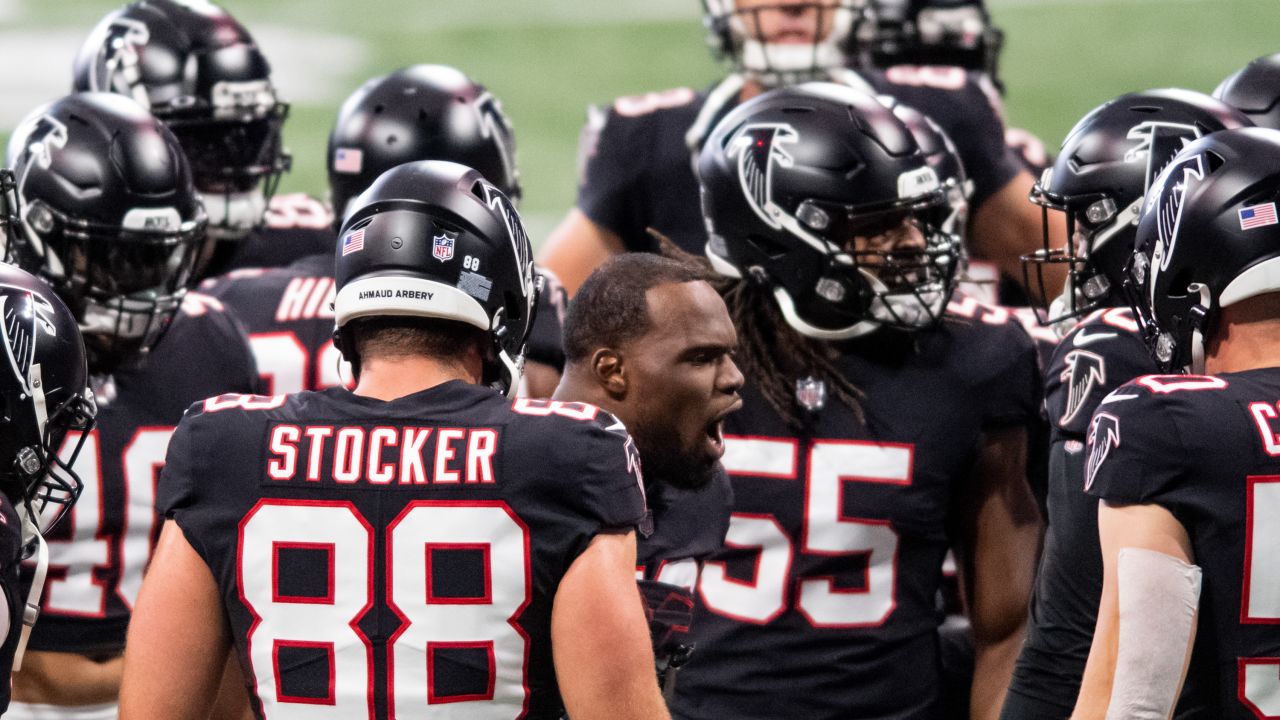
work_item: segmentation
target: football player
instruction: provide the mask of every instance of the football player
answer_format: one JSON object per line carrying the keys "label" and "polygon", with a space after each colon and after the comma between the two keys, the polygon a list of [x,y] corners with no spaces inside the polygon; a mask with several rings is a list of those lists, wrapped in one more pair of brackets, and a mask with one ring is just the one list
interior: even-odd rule
{"label": "football player", "polygon": [[84,483],[82,500],[49,538],[49,580],[25,664],[14,677],[14,701],[7,717],[114,718],[126,627],[158,525],[154,510],[155,471],[163,462],[168,440],[187,405],[203,397],[257,386],[256,371],[243,331],[217,301],[185,294],[207,221],[180,144],[167,127],[130,99],[110,93],[77,93],[31,112],[10,138],[9,153],[21,213],[12,240],[17,263],[46,281],[72,311],[83,335],[98,409],[98,425],[72,466]]}
{"label": "football player", "polygon": [[704,0],[705,20],[713,46],[733,63],[734,72],[705,93],[683,88],[617,100],[609,111],[593,110],[584,132],[578,202],[540,250],[541,263],[554,271],[572,294],[593,268],[610,255],[627,250],[654,250],[649,228],[656,230],[690,253],[702,254],[707,238],[700,211],[693,162],[710,129],[738,104],[768,89],[807,79],[829,79],[861,89],[891,95],[929,115],[946,130],[962,153],[965,168],[974,182],[972,225],[975,255],[996,262],[1006,275],[1019,278],[1018,255],[1029,251],[1040,226],[1035,211],[1025,200],[1034,180],[1004,143],[1004,125],[979,81],[961,68],[904,66],[884,71],[846,69],[846,49],[870,20],[866,0]]}
{"label": "football player", "polygon": [[739,335],[746,382],[743,410],[726,418],[726,468],[733,478],[734,510],[724,548],[703,567],[693,636],[698,648],[680,674],[673,714],[683,718],[934,718],[940,711],[936,598],[947,548],[956,548],[977,647],[972,706],[976,718],[995,717],[1021,640],[1038,543],[1039,517],[1025,481],[1026,426],[1038,411],[1038,374],[1034,347],[1022,328],[1005,315],[943,316],[959,261],[958,239],[941,229],[951,210],[944,189],[906,126],[872,97],[838,84],[815,84],[774,91],[746,103],[719,123],[701,153],[698,170],[709,234],[708,257],[716,269],[733,280],[725,296]]}
{"label": "football player", "polygon": [[[634,580],[636,526],[647,515],[635,448],[618,422],[591,404],[505,399],[513,391],[536,297],[531,248],[512,203],[476,171],[450,162],[424,161],[390,169],[354,202],[340,234],[359,237],[360,248],[337,256],[336,318],[341,350],[354,369],[357,386],[281,396],[225,395],[192,407],[177,434],[160,482],[158,502],[167,518],[130,633],[121,709],[123,718],[203,718],[229,646],[234,645],[250,684],[258,718],[310,714],[322,706],[328,716],[390,718],[434,712],[460,717],[559,718],[563,706],[573,718],[666,718],[653,672],[653,657]],[[486,282],[459,282],[471,272]]]}
{"label": "football player", "polygon": [[274,197],[280,178],[290,167],[290,158],[282,143],[281,131],[289,106],[280,100],[271,79],[270,65],[247,30],[226,11],[208,2],[191,3],[180,0],[139,0],[106,15],[81,46],[74,65],[74,90],[112,92],[130,96],[167,124],[179,139],[188,158],[209,217],[209,246],[197,267],[198,276],[213,276],[235,268],[286,265],[301,257],[332,249],[332,214],[323,203],[299,194]]}
{"label": "football player", "polygon": [[[350,201],[383,172],[405,162],[432,159],[454,161],[475,168],[515,201],[520,195],[514,135],[496,97],[452,67],[417,64],[368,81],[343,103],[329,138],[328,169],[330,196],[338,223]],[[248,328],[259,368],[270,392],[280,394],[323,388],[351,381],[349,369],[342,366],[332,340],[334,286],[332,276],[336,239],[332,238],[324,251],[299,258],[286,267],[270,269],[242,269],[205,282],[200,290],[227,303]],[[564,292],[553,278],[546,278],[530,348],[529,394],[544,398],[553,392],[563,361],[560,332]]]}
{"label": "football player", "polygon": [[[22,664],[23,646],[36,619],[47,566],[47,551],[40,533],[47,531],[77,499],[83,485],[71,467],[92,426],[94,413],[83,344],[73,315],[50,289],[31,275],[11,265],[0,265],[0,304],[4,309],[4,322],[0,327],[0,341],[5,349],[0,391],[5,409],[0,440],[0,514],[0,608],[0,672],[5,676]],[[36,564],[35,578],[23,586],[19,581],[19,562],[30,555]],[[0,714],[4,714],[10,703],[10,683],[0,683]],[[72,437],[62,458],[57,453],[66,438]]]}
{"label": "football player", "polygon": [[1129,381],[1101,402],[1090,424],[1084,488],[1102,501],[1097,514],[1105,573],[1098,622],[1074,718],[1169,717],[1182,685],[1202,691],[1209,707],[1201,716],[1229,720],[1280,715],[1280,629],[1280,567],[1275,563],[1277,506],[1280,501],[1279,371],[1276,366],[1280,317],[1280,223],[1275,212],[1280,193],[1280,130],[1248,128],[1216,132],[1185,147],[1152,185],[1137,230],[1137,248],[1127,273],[1134,289],[1134,311],[1161,373]]}
{"label": "football player", "polygon": [[1247,115],[1257,126],[1280,130],[1280,52],[1257,58],[1222,81],[1212,94]]}
{"label": "football player", "polygon": [[1046,247],[1024,259],[1030,287],[1039,288],[1038,269],[1049,262],[1068,267],[1068,284],[1046,310],[1044,319],[1055,328],[1071,327],[1052,355],[1045,377],[1045,398],[1052,426],[1048,496],[1048,528],[1033,601],[1027,641],[1019,658],[1003,715],[1007,720],[1068,718],[1076,699],[1093,632],[1102,584],[1102,558],[1097,539],[1097,501],[1084,493],[1084,451],[1089,419],[1106,394],[1136,377],[1156,372],[1122,292],[1125,266],[1131,255],[1145,192],[1157,175],[1185,145],[1211,132],[1250,125],[1248,119],[1221,102],[1193,91],[1166,89],[1126,94],[1091,111],[1068,133],[1056,164],[1037,184],[1032,199],[1044,208],[1044,223],[1064,223],[1073,242],[1068,247]]}
{"label": "football player", "polygon": [[554,400],[587,402],[606,410],[623,422],[635,440],[645,472],[646,496],[653,518],[653,534],[638,541],[637,577],[645,601],[661,680],[686,661],[691,648],[687,637],[695,603],[693,594],[702,560],[720,547],[727,530],[732,492],[719,461],[723,453],[723,419],[742,404],[738,394],[743,378],[731,356],[738,344],[732,320],[704,269],[648,253],[623,255],[607,262],[594,272],[572,301],[565,331],[568,363]]}

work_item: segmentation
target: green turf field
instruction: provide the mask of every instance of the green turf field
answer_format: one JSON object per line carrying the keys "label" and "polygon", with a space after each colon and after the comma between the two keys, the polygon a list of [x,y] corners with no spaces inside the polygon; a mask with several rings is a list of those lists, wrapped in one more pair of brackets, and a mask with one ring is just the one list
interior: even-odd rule
{"label": "green turf field", "polygon": [[[697,0],[312,0],[227,0],[226,6],[256,32],[276,66],[290,70],[280,83],[295,99],[285,137],[295,156],[294,172],[284,180],[283,189],[323,193],[325,139],[338,102],[365,78],[408,63],[429,62],[453,64],[489,86],[503,101],[516,129],[526,194],[525,206],[535,244],[574,201],[576,139],[588,102],[607,102],[615,96],[674,86],[707,84],[719,71],[704,45]],[[1159,86],[1180,86],[1210,91],[1223,76],[1256,56],[1280,50],[1280,4],[1274,0],[988,0],[1009,41],[1001,65],[1008,90],[1009,122],[1033,130],[1054,147],[1076,119],[1091,107],[1121,92]],[[5,0],[0,3],[0,44],[7,38],[36,39],[51,32],[74,52],[76,38],[116,3],[109,0]],[[23,67],[0,67],[0,97],[13,98],[6,89]],[[61,85],[49,87],[48,97],[62,91]]]}

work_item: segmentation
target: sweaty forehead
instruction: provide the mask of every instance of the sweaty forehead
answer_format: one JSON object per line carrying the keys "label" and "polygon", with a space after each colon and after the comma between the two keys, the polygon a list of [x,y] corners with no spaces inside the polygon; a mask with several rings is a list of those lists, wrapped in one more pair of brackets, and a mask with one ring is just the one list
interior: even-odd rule
{"label": "sweaty forehead", "polygon": [[736,334],[724,303],[717,292],[707,282],[696,281],[681,283],[665,283],[649,289],[646,295],[649,323],[647,331],[635,341],[655,346],[660,345],[673,349],[703,345],[736,346]]}

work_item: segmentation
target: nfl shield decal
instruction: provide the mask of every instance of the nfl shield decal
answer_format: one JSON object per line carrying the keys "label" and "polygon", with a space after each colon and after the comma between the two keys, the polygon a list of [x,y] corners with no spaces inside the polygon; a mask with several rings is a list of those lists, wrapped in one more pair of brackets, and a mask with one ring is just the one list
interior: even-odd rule
{"label": "nfl shield decal", "polygon": [[445,262],[451,260],[454,256],[455,242],[458,234],[444,231],[440,234],[433,237],[433,255],[438,261]]}

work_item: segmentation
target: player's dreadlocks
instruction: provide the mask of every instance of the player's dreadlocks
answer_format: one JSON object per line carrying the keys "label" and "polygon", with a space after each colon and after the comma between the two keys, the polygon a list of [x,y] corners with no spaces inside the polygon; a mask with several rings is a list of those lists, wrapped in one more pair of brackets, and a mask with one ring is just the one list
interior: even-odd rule
{"label": "player's dreadlocks", "polygon": [[[864,395],[836,366],[837,351],[827,343],[802,336],[785,321],[773,297],[771,286],[754,279],[738,280],[716,276],[711,282],[722,295],[739,336],[739,349],[736,359],[745,376],[751,379],[770,405],[795,433],[803,431],[807,423],[804,410],[797,406],[795,395],[797,379],[813,377],[830,388],[833,396],[852,410],[860,423],[865,421],[861,404]],[[661,254],[685,262],[711,268],[708,261],[684,251],[658,232],[649,229],[658,242]]]}

